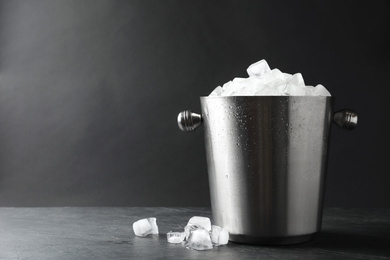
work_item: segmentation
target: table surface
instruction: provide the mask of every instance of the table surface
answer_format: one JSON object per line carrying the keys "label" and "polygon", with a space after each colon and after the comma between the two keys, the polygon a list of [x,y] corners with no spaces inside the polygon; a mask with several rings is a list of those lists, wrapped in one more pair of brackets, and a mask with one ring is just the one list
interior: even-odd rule
{"label": "table surface", "polygon": [[[323,219],[322,230],[314,241],[302,244],[286,246],[263,246],[245,245],[231,242],[227,245],[217,247],[207,251],[198,251],[187,249],[182,244],[169,244],[166,239],[166,232],[182,230],[191,216],[204,216],[211,217],[210,208],[189,208],[135,207],[128,208],[110,207],[97,208],[93,207],[69,207],[67,208],[0,208],[0,259],[235,259],[376,259],[390,259],[390,209],[353,209],[331,208],[325,209]],[[145,217],[156,217],[159,228],[160,234],[143,238],[135,236],[132,229],[132,222]]]}

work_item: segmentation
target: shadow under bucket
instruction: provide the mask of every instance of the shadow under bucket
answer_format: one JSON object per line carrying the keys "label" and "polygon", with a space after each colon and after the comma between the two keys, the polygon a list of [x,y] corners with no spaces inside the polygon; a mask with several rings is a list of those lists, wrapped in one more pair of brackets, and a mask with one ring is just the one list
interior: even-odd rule
{"label": "shadow under bucket", "polygon": [[204,122],[205,141],[212,211],[215,224],[228,230],[231,241],[244,243],[268,245],[278,245],[299,243],[308,241],[319,231],[321,226],[329,134],[332,120],[342,128],[351,129],[357,125],[357,115],[354,111],[344,110],[333,114],[333,98],[317,96],[233,96],[229,97],[201,97],[201,116],[186,110],[178,115],[178,126],[184,131],[191,131]]}

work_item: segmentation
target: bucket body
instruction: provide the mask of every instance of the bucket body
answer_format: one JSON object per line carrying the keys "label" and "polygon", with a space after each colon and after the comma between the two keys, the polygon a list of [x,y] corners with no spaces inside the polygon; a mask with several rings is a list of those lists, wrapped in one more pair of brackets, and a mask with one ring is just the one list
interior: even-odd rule
{"label": "bucket body", "polygon": [[229,97],[201,97],[201,115],[203,120],[212,212],[215,224],[228,230],[232,241],[244,243],[271,245],[291,244],[308,241],[320,230],[322,215],[329,132],[332,119],[333,98],[317,96],[233,96]]}

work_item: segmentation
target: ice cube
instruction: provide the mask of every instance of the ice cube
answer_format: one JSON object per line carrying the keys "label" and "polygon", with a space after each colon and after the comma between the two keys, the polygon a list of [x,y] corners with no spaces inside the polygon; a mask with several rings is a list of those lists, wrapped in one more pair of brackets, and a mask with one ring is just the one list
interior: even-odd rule
{"label": "ice cube", "polygon": [[171,231],[167,233],[167,241],[170,243],[181,243],[183,240],[184,242],[185,234],[184,232],[173,232]]}
{"label": "ice cube", "polygon": [[271,82],[278,80],[285,80],[283,73],[278,69],[274,69],[264,75],[263,79],[265,84],[269,84]]}
{"label": "ice cube", "polygon": [[239,78],[237,77],[232,80],[234,82],[240,82],[245,81],[248,79],[246,78]]}
{"label": "ice cube", "polygon": [[305,94],[306,93],[304,88],[291,83],[288,83],[286,87],[286,94],[292,96],[304,96]]}
{"label": "ice cube", "polygon": [[185,238],[187,241],[192,230],[195,230],[201,227],[202,226],[200,226],[196,224],[187,224],[184,229],[185,237]]}
{"label": "ice cube", "polygon": [[263,96],[273,96],[278,95],[278,90],[274,88],[271,88],[267,86],[262,89],[255,92],[254,95]]}
{"label": "ice cube", "polygon": [[198,228],[191,230],[186,246],[188,248],[198,250],[205,250],[212,249],[212,243],[209,231],[204,228],[199,226]]}
{"label": "ice cube", "polygon": [[316,89],[312,86],[308,86],[310,85],[306,86],[305,87],[305,95],[308,96],[314,96],[316,95],[314,91]]}
{"label": "ice cube", "polygon": [[220,86],[217,87],[211,92],[209,96],[220,96],[223,91],[222,87]]}
{"label": "ice cube", "polygon": [[156,222],[156,218],[153,217],[149,218],[141,219],[133,223],[133,230],[136,236],[139,236],[144,237],[150,234],[159,234],[158,227]]}
{"label": "ice cube", "polygon": [[277,89],[281,86],[284,86],[288,83],[284,80],[280,79],[273,81],[269,83],[266,85],[268,88],[272,88]]}
{"label": "ice cube", "polygon": [[223,93],[222,91],[221,96],[228,96],[232,95],[235,91],[236,90],[235,85],[232,81],[228,81],[230,82],[225,83],[222,88],[223,88]]}
{"label": "ice cube", "polygon": [[290,79],[292,76],[292,74],[287,73],[283,73],[284,78],[286,81]]}
{"label": "ice cube", "polygon": [[190,218],[187,224],[188,225],[199,225],[199,226],[204,228],[208,231],[211,231],[211,222],[209,218],[208,217],[194,216],[191,218]]}
{"label": "ice cube", "polygon": [[291,76],[288,80],[289,83],[300,87],[305,87],[305,85],[303,77],[301,73],[295,73],[295,74]]}
{"label": "ice cube", "polygon": [[236,89],[234,93],[235,96],[253,96],[254,92],[261,87],[259,84],[257,79],[253,77],[250,77],[235,83],[236,87],[235,86]]}
{"label": "ice cube", "polygon": [[314,93],[319,96],[331,96],[331,94],[329,92],[323,85],[320,84],[318,85],[314,88]]}
{"label": "ice cube", "polygon": [[267,62],[264,59],[252,64],[247,68],[247,72],[249,76],[260,77],[271,70]]}
{"label": "ice cube", "polygon": [[224,245],[228,243],[229,238],[229,234],[227,230],[223,228],[216,225],[212,225],[211,238],[213,243],[217,245]]}
{"label": "ice cube", "polygon": [[280,85],[276,87],[277,95],[286,96],[288,95],[287,90],[287,88],[288,84],[280,84]]}

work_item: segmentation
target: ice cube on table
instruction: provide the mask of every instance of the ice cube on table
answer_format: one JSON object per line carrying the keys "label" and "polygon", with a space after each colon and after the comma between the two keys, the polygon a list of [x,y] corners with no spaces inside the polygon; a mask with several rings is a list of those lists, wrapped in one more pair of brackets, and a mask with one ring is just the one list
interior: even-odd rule
{"label": "ice cube on table", "polygon": [[212,249],[213,246],[212,243],[209,231],[204,228],[199,226],[199,227],[190,231],[190,234],[186,243],[186,247],[191,249],[200,250],[205,250]]}
{"label": "ice cube on table", "polygon": [[200,226],[196,224],[187,224],[184,228],[185,238],[187,241],[191,232],[192,231],[197,229],[201,227],[202,226]]}
{"label": "ice cube on table", "polygon": [[149,218],[141,219],[133,223],[133,230],[136,236],[144,237],[150,234],[159,234],[159,232],[158,227],[156,222],[156,218],[153,217]]}
{"label": "ice cube on table", "polygon": [[319,96],[331,96],[331,94],[329,92],[323,85],[320,84],[318,85],[314,88],[314,93]]}
{"label": "ice cube on table", "polygon": [[267,62],[264,59],[252,64],[247,68],[247,72],[249,76],[258,77],[260,77],[271,70]]}
{"label": "ice cube on table", "polygon": [[224,245],[228,243],[229,239],[229,234],[227,230],[223,228],[216,225],[212,225],[211,237],[212,241],[215,245]]}
{"label": "ice cube on table", "polygon": [[182,243],[180,242],[184,241],[185,236],[185,232],[173,232],[171,231],[167,233],[167,241],[170,243]]}
{"label": "ice cube on table", "polygon": [[208,231],[211,231],[211,222],[209,218],[208,217],[194,216],[191,218],[190,218],[187,224],[188,225],[199,225],[199,226],[204,228]]}

